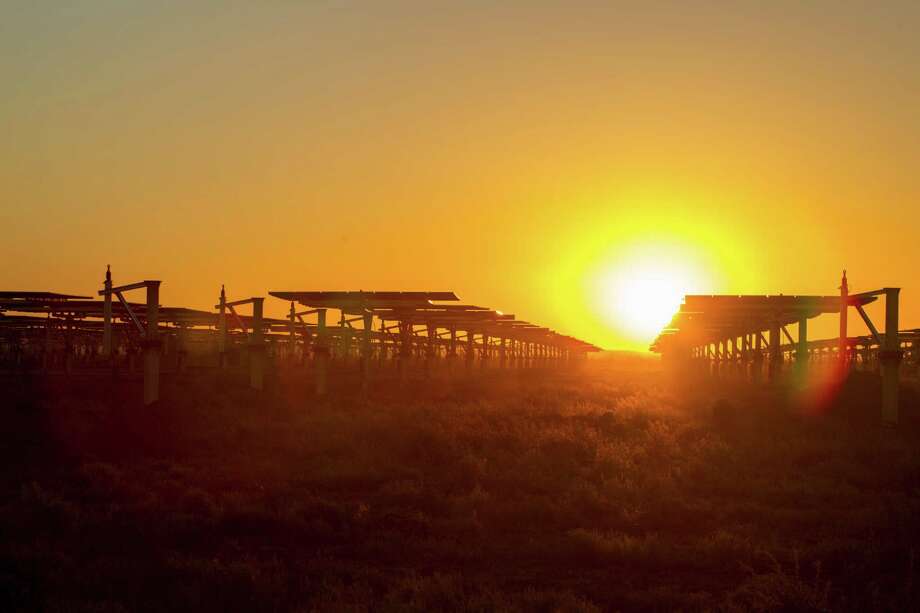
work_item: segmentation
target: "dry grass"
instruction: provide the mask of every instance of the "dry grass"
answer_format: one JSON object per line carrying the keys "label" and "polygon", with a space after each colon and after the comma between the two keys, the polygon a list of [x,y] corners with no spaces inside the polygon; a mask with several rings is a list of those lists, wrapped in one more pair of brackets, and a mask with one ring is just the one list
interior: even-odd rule
{"label": "dry grass", "polygon": [[268,398],[251,395],[237,381],[168,384],[160,407],[146,411],[132,402],[134,390],[120,386],[101,392],[88,382],[6,382],[11,428],[3,443],[0,515],[0,609],[70,611],[244,610],[515,611],[670,610],[917,610],[915,549],[920,541],[920,448],[914,428],[893,432],[832,416],[802,419],[783,412],[774,396],[739,400],[714,422],[705,390],[674,401],[653,372],[592,372],[500,382],[488,380],[452,387],[430,385],[382,395],[380,401],[313,404],[285,386]]}

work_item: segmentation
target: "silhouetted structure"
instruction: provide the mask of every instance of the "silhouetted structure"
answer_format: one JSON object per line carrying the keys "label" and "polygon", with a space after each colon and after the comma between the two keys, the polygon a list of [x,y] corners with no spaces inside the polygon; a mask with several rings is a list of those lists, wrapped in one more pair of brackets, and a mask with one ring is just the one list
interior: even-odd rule
{"label": "silhouetted structure", "polygon": [[[680,310],[651,345],[651,350],[662,354],[664,359],[686,361],[717,377],[740,373],[757,383],[762,379],[765,364],[767,379],[776,382],[787,363],[793,363],[800,381],[806,377],[810,363],[830,362],[840,367],[869,369],[880,365],[882,378],[882,418],[887,423],[898,422],[898,381],[902,359],[906,354],[915,370],[920,364],[920,330],[898,331],[899,288],[887,288],[850,295],[845,271],[838,296],[686,296]],[[808,320],[826,313],[838,313],[840,320],[840,336],[836,339],[809,341],[807,332]],[[883,295],[885,299],[886,314],[884,332],[880,333],[863,308]],[[852,306],[869,328],[870,336],[847,337],[847,313]],[[795,338],[787,329],[796,325]]]}
{"label": "silhouetted structure", "polygon": [[[269,292],[291,304],[287,320],[263,317],[263,296],[229,301],[222,286],[215,312],[159,305],[159,281],[146,281],[113,287],[111,270],[107,269],[100,300],[48,292],[0,292],[0,365],[7,368],[34,368],[69,373],[75,368],[134,372],[138,355],[143,355],[145,404],[157,401],[161,357],[165,359],[167,371],[180,372],[191,366],[216,369],[248,365],[250,387],[263,390],[266,369],[284,364],[305,370],[312,368],[316,395],[326,395],[329,368],[348,369],[356,360],[365,392],[373,371],[394,366],[401,381],[413,370],[430,377],[441,365],[451,375],[461,355],[468,374],[477,362],[481,369],[562,366],[600,348],[488,308],[460,304],[453,292]],[[122,293],[143,287],[147,292],[145,304],[128,302]],[[237,307],[252,304],[252,316],[237,313]],[[338,321],[330,326],[328,311],[337,311]],[[308,308],[298,312],[296,303]]]}

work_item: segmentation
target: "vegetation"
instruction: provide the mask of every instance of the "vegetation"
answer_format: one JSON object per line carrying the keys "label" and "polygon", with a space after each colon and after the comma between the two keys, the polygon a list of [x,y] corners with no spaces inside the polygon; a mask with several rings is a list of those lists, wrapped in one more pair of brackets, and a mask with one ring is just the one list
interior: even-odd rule
{"label": "vegetation", "polygon": [[210,375],[165,385],[164,400],[152,410],[136,405],[136,383],[18,379],[4,382],[9,429],[0,441],[0,610],[98,611],[229,610],[264,611],[344,611],[849,610],[916,610],[920,605],[920,437],[913,421],[897,432],[833,411],[821,416],[797,414],[779,394],[742,398],[713,407],[713,397],[701,388],[675,401],[651,367],[630,371],[608,368],[561,375],[523,374],[463,384],[428,384],[409,391],[317,403],[281,383],[269,397],[253,395],[235,380],[214,383]]}

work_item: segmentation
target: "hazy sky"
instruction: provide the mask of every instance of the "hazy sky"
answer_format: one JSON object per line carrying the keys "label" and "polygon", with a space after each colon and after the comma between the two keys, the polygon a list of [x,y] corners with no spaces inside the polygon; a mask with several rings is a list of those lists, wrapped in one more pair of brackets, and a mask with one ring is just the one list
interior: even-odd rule
{"label": "hazy sky", "polygon": [[[453,289],[467,302],[494,307],[610,347],[644,347],[648,342],[610,314],[612,278],[663,270],[691,291],[713,293],[836,293],[841,267],[848,267],[854,291],[901,285],[903,326],[920,324],[920,2],[318,2],[0,2],[0,258],[0,288],[92,292],[100,285],[106,263],[112,264],[116,282],[161,278],[163,304],[210,309],[223,282],[234,299],[275,289]],[[271,299],[270,314],[283,312],[287,305]]]}

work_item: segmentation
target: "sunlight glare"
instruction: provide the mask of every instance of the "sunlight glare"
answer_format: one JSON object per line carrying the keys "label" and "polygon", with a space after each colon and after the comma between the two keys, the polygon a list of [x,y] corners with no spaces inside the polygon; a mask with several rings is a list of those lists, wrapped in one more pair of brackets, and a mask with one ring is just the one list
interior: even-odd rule
{"label": "sunlight glare", "polygon": [[680,306],[683,296],[683,291],[679,283],[672,279],[663,278],[659,276],[638,276],[625,279],[617,288],[609,305],[618,318],[628,323],[629,327],[644,337],[656,333],[668,323]]}
{"label": "sunlight glare", "polygon": [[639,345],[651,342],[679,309],[684,296],[689,293],[698,293],[703,287],[699,270],[691,264],[688,257],[678,257],[673,248],[659,246],[645,248],[638,252],[622,254],[605,265],[604,270],[596,281],[597,307],[608,324]]}

